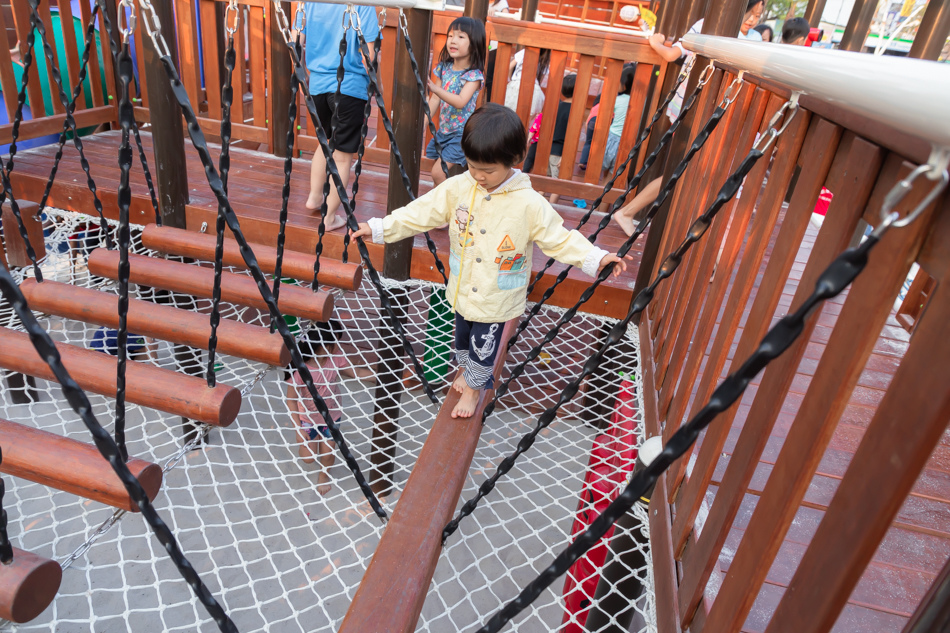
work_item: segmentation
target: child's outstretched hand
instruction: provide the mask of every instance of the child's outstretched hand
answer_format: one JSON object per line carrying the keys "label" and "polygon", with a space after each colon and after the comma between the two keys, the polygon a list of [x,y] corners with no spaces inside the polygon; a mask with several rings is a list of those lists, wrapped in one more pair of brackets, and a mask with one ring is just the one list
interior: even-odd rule
{"label": "child's outstretched hand", "polygon": [[361,237],[364,238],[372,238],[372,230],[367,223],[359,223],[359,227],[358,230],[351,234],[351,238],[355,240],[356,239]]}
{"label": "child's outstretched hand", "polygon": [[614,277],[618,277],[621,273],[626,271],[627,267],[625,260],[632,260],[632,255],[626,255],[623,259],[614,254],[607,254],[600,261],[598,269],[598,273],[602,271],[606,266],[612,263],[618,264],[613,268],[612,273]]}

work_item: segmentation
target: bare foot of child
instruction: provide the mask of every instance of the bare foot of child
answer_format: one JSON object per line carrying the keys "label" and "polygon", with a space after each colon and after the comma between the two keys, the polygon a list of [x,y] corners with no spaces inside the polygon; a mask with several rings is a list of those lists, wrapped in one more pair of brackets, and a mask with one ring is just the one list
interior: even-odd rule
{"label": "bare foot of child", "polygon": [[471,417],[474,413],[479,394],[479,390],[473,389],[466,384],[462,390],[462,394],[458,402],[452,412],[452,418],[466,418]]}
{"label": "bare foot of child", "polygon": [[328,216],[325,220],[325,231],[332,231],[341,228],[346,224],[346,219],[339,214],[334,214],[332,217]]}
{"label": "bare foot of child", "polygon": [[309,195],[305,206],[308,211],[315,212],[319,210],[321,205],[323,201],[323,196],[321,191],[317,193],[312,193]]}
{"label": "bare foot of child", "polygon": [[321,471],[318,476],[318,480],[317,491],[320,495],[325,495],[329,492],[331,488],[330,479],[328,475],[325,471]]}
{"label": "bare foot of child", "polygon": [[632,218],[622,213],[619,212],[614,214],[614,219],[627,236],[631,236],[634,232],[638,224],[634,222]]}
{"label": "bare foot of child", "polygon": [[452,388],[460,394],[464,393],[464,389],[467,388],[467,384],[465,381],[463,372],[459,372],[457,376],[452,385]]}

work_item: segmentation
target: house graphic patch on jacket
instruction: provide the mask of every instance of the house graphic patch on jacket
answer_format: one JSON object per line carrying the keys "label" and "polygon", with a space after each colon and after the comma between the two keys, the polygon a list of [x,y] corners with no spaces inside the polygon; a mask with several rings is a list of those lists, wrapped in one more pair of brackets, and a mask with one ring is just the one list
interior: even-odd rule
{"label": "house graphic patch on jacket", "polygon": [[469,321],[491,323],[506,321],[521,315],[525,311],[527,287],[535,243],[547,256],[582,269],[590,277],[596,276],[600,261],[607,252],[593,245],[579,232],[566,230],[562,220],[543,196],[532,189],[529,177],[515,169],[513,175],[493,192],[488,192],[467,172],[449,179],[401,209],[397,209],[384,218],[369,219],[374,243],[395,242],[448,223],[450,240],[449,277],[446,292],[448,301],[461,316]]}

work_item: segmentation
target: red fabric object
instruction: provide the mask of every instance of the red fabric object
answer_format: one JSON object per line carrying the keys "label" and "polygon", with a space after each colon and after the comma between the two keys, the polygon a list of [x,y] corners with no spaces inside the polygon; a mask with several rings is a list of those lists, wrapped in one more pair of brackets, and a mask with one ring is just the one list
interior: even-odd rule
{"label": "red fabric object", "polygon": [[[625,378],[615,402],[611,425],[608,431],[597,436],[594,440],[571,534],[573,538],[586,529],[590,524],[616,497],[628,479],[636,460],[634,421],[635,409],[635,384]],[[613,533],[612,526],[602,539],[572,566],[565,578],[563,593],[565,604],[565,612],[560,629],[562,633],[583,633],[587,615],[607,554],[609,540]],[[576,621],[571,621],[571,615],[576,616]]]}
{"label": "red fabric object", "polygon": [[814,213],[824,216],[826,213],[834,196],[834,195],[829,189],[822,187],[814,209]]}

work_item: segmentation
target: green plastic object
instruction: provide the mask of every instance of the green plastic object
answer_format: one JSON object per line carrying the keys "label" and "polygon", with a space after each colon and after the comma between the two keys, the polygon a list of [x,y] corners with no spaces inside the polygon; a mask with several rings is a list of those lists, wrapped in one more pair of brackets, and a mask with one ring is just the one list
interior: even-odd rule
{"label": "green plastic object", "polygon": [[431,383],[445,378],[449,371],[449,362],[453,338],[454,318],[454,312],[446,299],[444,290],[440,288],[432,291],[430,295],[424,354],[424,373],[426,380]]}
{"label": "green plastic object", "polygon": [[[287,325],[290,332],[295,337],[300,334],[301,330],[298,317],[287,315],[283,315],[283,319]],[[282,278],[280,283],[285,284],[292,285],[296,284],[296,280],[289,278]]]}
{"label": "green plastic object", "polygon": [[[43,96],[45,115],[53,114],[53,94],[50,90],[48,64],[38,30],[34,30],[35,41],[33,55],[33,62],[37,70]],[[59,69],[65,92],[71,98],[76,78],[70,76],[68,68],[65,63],[66,57],[64,42],[61,27],[61,16],[54,12],[51,17],[52,23],[52,35],[57,53],[56,63]],[[85,53],[85,26],[80,18],[73,16],[73,25],[80,57]],[[77,105],[77,109],[89,108],[93,107],[90,79],[87,75],[83,83],[83,92]],[[94,36],[104,98],[108,97],[105,90],[106,82],[104,67],[98,36]],[[23,68],[22,62],[14,61],[13,67],[16,84],[19,88],[22,82]],[[44,115],[36,112],[27,96],[27,102],[35,118]],[[91,132],[94,128],[80,129],[80,136]],[[47,30],[47,38],[51,35]]]}

